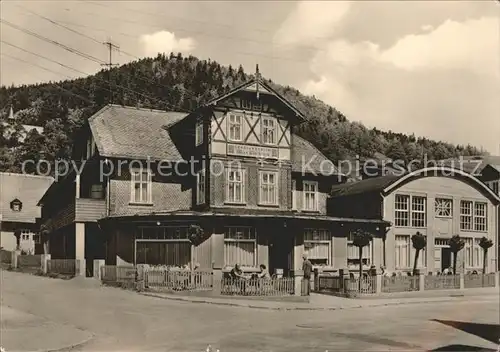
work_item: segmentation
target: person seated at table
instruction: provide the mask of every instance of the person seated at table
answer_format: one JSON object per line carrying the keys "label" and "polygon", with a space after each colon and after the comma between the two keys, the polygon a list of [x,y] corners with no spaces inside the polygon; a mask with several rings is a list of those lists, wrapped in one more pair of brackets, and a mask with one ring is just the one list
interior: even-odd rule
{"label": "person seated at table", "polygon": [[241,269],[239,264],[235,264],[235,265],[232,270],[231,269],[230,275],[232,279],[246,279],[245,275],[244,275],[242,270]]}
{"label": "person seated at table", "polygon": [[257,274],[257,278],[262,279],[270,279],[270,275],[267,269],[266,265],[262,264],[258,267],[260,267],[260,273]]}
{"label": "person seated at table", "polygon": [[244,294],[246,291],[246,282],[247,278],[243,273],[241,269],[239,264],[235,264],[235,265],[231,271],[230,274],[231,279],[235,281],[236,282],[241,282],[241,285],[236,285],[240,287],[239,288],[240,292]]}

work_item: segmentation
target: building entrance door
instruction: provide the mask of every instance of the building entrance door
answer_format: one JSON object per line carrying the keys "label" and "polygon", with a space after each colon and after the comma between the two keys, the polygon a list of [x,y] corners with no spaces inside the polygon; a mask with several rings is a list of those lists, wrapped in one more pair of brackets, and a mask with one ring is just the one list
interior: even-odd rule
{"label": "building entrance door", "polygon": [[442,273],[445,269],[450,267],[451,265],[451,258],[452,254],[450,248],[441,248],[441,271]]}
{"label": "building entrance door", "polygon": [[269,271],[272,276],[275,273],[276,269],[283,269],[283,276],[288,276],[291,269],[290,258],[292,258],[291,254],[293,251],[294,245],[293,236],[286,234],[283,233],[270,236],[269,245]]}

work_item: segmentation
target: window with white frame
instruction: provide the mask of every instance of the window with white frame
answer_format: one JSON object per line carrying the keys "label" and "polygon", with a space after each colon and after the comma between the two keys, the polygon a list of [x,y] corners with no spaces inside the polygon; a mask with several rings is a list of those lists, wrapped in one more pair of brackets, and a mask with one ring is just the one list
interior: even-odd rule
{"label": "window with white frame", "polygon": [[[425,246],[419,253],[418,266],[421,268],[427,267],[427,249]],[[415,249],[412,250],[415,251]]]}
{"label": "window with white frame", "polygon": [[479,244],[481,239],[477,238],[463,238],[465,243],[464,250],[464,259],[466,267],[479,268],[483,265],[483,251]]}
{"label": "window with white frame", "polygon": [[493,193],[500,195],[500,181],[497,180],[493,181],[485,182],[486,185],[491,189],[492,189]]}
{"label": "window with white frame", "polygon": [[151,172],[147,169],[139,169],[131,170],[131,203],[152,203],[152,177]]}
{"label": "window with white frame", "polygon": [[266,205],[278,205],[278,173],[276,172],[264,171],[260,171],[259,182],[259,204]]}
{"label": "window with white frame", "polygon": [[444,198],[436,198],[435,201],[435,217],[451,218],[453,215],[453,201],[452,199]]}
{"label": "window with white frame", "polygon": [[304,248],[308,253],[308,258],[313,264],[320,265],[331,265],[332,239],[330,231],[325,229],[304,229]]}
{"label": "window with white frame", "polygon": [[491,187],[494,193],[500,196],[500,181],[494,181],[490,184],[492,184]]}
{"label": "window with white frame", "polygon": [[483,250],[480,246],[480,239],[475,237],[474,242],[473,254],[474,260],[474,267],[481,267],[483,264],[483,258],[484,254]]}
{"label": "window with white frame", "polygon": [[244,109],[251,109],[252,107],[252,105],[251,100],[247,99],[242,99],[241,102],[241,108]]}
{"label": "window with white frame", "polygon": [[245,170],[241,169],[228,169],[227,174],[226,201],[229,203],[245,203]]}
{"label": "window with white frame", "polygon": [[473,238],[463,238],[464,242],[465,242],[464,249],[464,254],[465,266],[468,267],[472,267],[474,262],[473,258],[474,254],[473,250],[474,240]]}
{"label": "window with white frame", "polygon": [[192,260],[192,245],[188,235],[188,227],[177,227],[151,226],[149,227],[141,227],[137,229],[135,240],[135,256],[136,264],[164,265],[171,266],[177,266],[181,267],[190,264]]}
{"label": "window with white frame", "polygon": [[228,227],[225,229],[224,240],[224,252],[225,266],[233,266],[238,263],[242,266],[249,266],[251,267],[256,265],[256,251],[257,247],[256,234],[254,228],[250,227]]}
{"label": "window with white frame", "polygon": [[292,209],[293,210],[297,210],[297,197],[296,182],[297,181],[293,180],[292,181],[291,187],[292,185],[291,191]]}
{"label": "window with white frame", "polygon": [[241,141],[242,139],[242,116],[238,114],[235,114],[231,113],[230,115],[229,113],[228,127],[229,131],[228,136],[229,134],[229,140],[234,141]]}
{"label": "window with white frame", "polygon": [[197,173],[197,204],[201,204],[205,203],[205,197],[206,191],[205,193],[206,181],[205,170],[203,169]]}
{"label": "window with white frame", "polygon": [[203,143],[203,121],[199,121],[196,123],[195,132],[195,145],[197,146]]}
{"label": "window with white frame", "polygon": [[[359,265],[359,247],[354,246],[353,239],[353,233],[349,233],[347,241],[347,257],[348,265],[352,266],[353,265]],[[370,265],[372,261],[373,246],[373,242],[372,240],[368,246],[363,247],[362,252],[362,259],[363,265]]]}
{"label": "window with white frame", "polygon": [[421,228],[426,226],[426,197],[418,196],[413,196],[411,197],[412,209],[411,215],[412,221],[412,227]]}
{"label": "window with white frame", "polygon": [[460,229],[463,230],[472,230],[473,226],[473,203],[472,201],[468,201],[462,200],[460,204]]}
{"label": "window with white frame", "polygon": [[420,196],[413,196],[398,194],[396,194],[395,199],[395,226],[402,227],[408,227],[421,228],[426,226],[426,197]]}
{"label": "window with white frame", "polygon": [[308,211],[317,211],[318,209],[318,183],[314,181],[303,181],[303,210]]}
{"label": "window with white frame", "polygon": [[398,269],[409,268],[411,264],[410,260],[410,253],[411,243],[410,245],[411,240],[409,235],[395,235],[395,267]]}
{"label": "window with white frame", "polygon": [[404,227],[409,226],[409,221],[410,215],[409,208],[410,200],[410,196],[397,194],[395,196],[395,226]]}
{"label": "window with white frame", "polygon": [[463,200],[462,199],[460,209],[460,230],[471,231],[486,232],[488,227],[487,224],[487,203],[483,202],[478,202]]}
{"label": "window with white frame", "polygon": [[262,117],[261,123],[262,125],[262,140],[264,144],[269,144],[273,145],[277,143],[276,136],[276,121],[274,118],[268,117]]}
{"label": "window with white frame", "polygon": [[487,230],[487,203],[479,202],[474,202],[474,220],[473,218],[474,226],[474,231],[486,232]]}

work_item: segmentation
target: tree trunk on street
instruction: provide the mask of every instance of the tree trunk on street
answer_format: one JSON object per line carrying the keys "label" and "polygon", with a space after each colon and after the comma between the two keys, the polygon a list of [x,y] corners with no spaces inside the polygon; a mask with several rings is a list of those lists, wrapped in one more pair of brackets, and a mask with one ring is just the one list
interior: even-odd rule
{"label": "tree trunk on street", "polygon": [[413,270],[413,275],[416,275],[417,273],[417,269],[419,254],[420,250],[418,249],[416,249],[414,261]]}
{"label": "tree trunk on street", "polygon": [[453,255],[453,274],[456,275],[456,270],[457,260],[457,256],[458,252],[454,252]]}
{"label": "tree trunk on street", "polygon": [[363,247],[358,247],[359,249],[359,276],[358,287],[359,293],[361,293],[362,283],[363,266],[362,257],[362,253]]}

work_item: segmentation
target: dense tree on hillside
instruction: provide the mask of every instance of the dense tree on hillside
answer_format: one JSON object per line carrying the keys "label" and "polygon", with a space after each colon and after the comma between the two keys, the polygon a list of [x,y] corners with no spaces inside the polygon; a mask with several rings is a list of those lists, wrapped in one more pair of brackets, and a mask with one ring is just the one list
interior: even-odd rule
{"label": "dense tree on hillside", "polygon": [[[109,102],[125,105],[166,110],[188,111],[242,83],[249,78],[241,65],[237,68],[222,66],[211,60],[200,60],[192,56],[186,57],[173,53],[169,55],[160,54],[155,58],[147,58],[86,77],[68,81],[11,87],[0,86],[0,119],[6,119],[11,105],[15,112],[18,123],[39,125],[45,128],[44,136],[28,136],[25,147],[17,149],[12,140],[0,140],[0,171],[19,169],[24,158],[31,157],[35,151],[43,151],[44,157],[52,160],[69,157],[74,133],[86,119]],[[408,160],[426,155],[441,158],[449,158],[460,154],[466,155],[482,154],[482,150],[469,146],[458,146],[394,132],[384,132],[375,128],[370,130],[360,123],[349,122],[343,114],[314,97],[303,95],[295,88],[281,86],[269,80],[268,83],[306,115],[308,120],[297,129],[298,134],[314,143],[326,156],[335,161],[357,156],[370,157],[376,152]]]}

